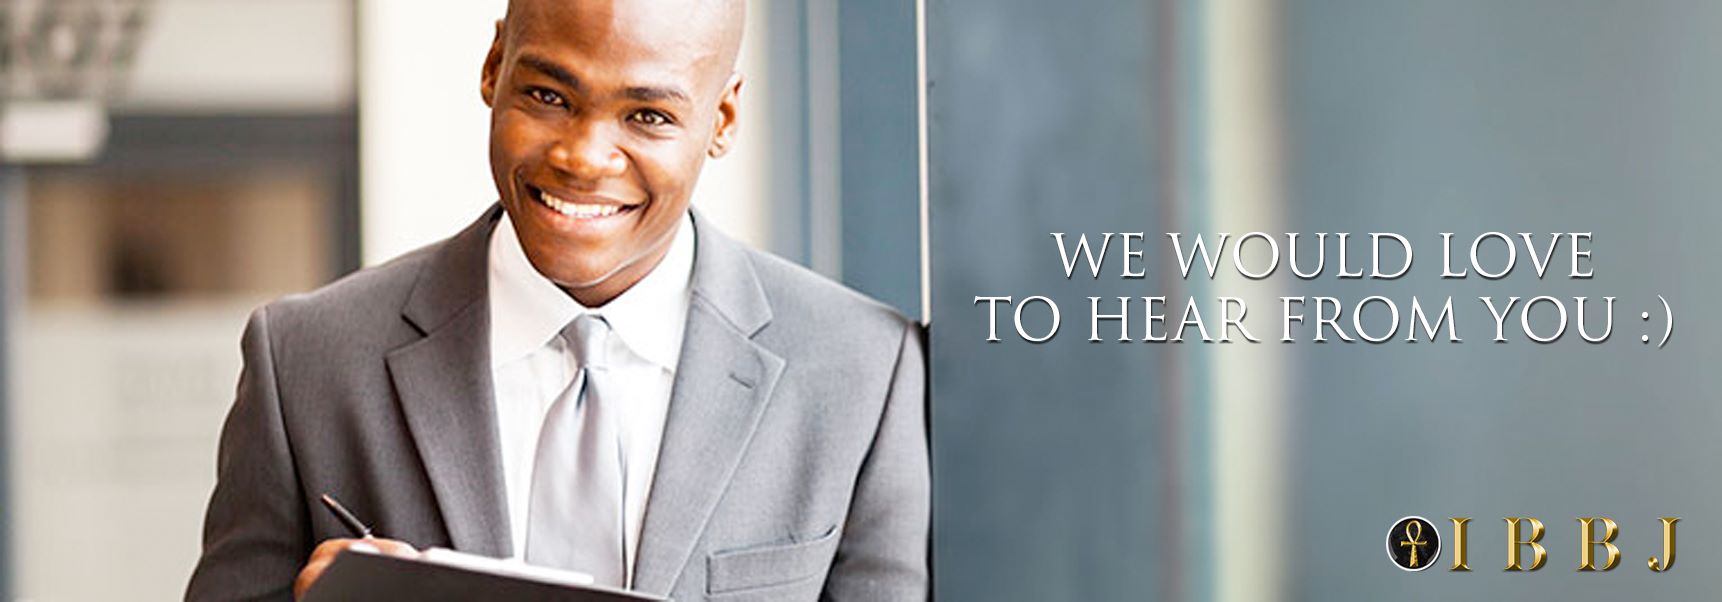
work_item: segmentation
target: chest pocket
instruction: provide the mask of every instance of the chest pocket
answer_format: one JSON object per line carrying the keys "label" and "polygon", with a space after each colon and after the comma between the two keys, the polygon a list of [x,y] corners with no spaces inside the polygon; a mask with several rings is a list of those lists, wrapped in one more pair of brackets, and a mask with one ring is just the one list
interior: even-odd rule
{"label": "chest pocket", "polygon": [[811,540],[717,552],[709,555],[707,565],[709,594],[743,591],[797,583],[823,576],[831,565],[840,536],[839,529],[834,525],[822,535]]}

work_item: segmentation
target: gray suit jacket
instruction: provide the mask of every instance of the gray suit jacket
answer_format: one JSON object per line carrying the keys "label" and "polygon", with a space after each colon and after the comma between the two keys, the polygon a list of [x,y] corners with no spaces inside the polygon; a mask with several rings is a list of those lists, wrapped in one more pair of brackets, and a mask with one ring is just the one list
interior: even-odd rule
{"label": "gray suit jacket", "polygon": [[[928,597],[927,545],[930,497],[921,330],[893,311],[798,267],[730,240],[695,214],[696,247],[689,314],[685,337],[636,565],[635,588],[683,600],[916,600]],[[502,557],[511,549],[488,359],[487,243],[501,209],[494,207],[460,234],[311,293],[277,300],[253,313],[241,344],[246,365],[219,446],[218,479],[206,516],[203,553],[187,590],[191,600],[288,599],[295,576],[318,541],[348,534],[315,500],[320,493],[332,493],[385,537]]]}

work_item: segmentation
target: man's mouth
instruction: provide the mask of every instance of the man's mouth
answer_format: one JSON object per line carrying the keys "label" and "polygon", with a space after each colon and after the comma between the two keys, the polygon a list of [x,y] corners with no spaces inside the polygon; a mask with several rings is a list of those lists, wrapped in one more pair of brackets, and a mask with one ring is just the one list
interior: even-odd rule
{"label": "man's mouth", "polygon": [[633,210],[636,206],[622,204],[614,202],[596,202],[586,199],[571,200],[559,197],[541,189],[531,187],[527,188],[535,199],[545,206],[565,216],[576,219],[595,219],[607,217]]}

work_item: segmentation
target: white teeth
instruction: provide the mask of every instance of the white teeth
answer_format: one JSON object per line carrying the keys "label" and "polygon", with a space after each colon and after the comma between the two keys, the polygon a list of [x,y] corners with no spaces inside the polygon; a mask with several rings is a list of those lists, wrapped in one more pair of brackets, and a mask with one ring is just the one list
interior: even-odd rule
{"label": "white teeth", "polygon": [[595,204],[575,203],[563,200],[541,190],[539,197],[541,201],[551,208],[564,215],[577,218],[585,219],[603,217],[616,214],[623,208],[619,205],[607,204]]}

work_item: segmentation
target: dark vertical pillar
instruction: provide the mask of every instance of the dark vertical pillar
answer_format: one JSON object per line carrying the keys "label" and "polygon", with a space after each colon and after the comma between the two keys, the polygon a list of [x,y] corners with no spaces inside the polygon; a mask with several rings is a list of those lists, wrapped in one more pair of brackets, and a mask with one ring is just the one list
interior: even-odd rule
{"label": "dark vertical pillar", "polygon": [[[935,491],[936,593],[942,600],[1130,600],[1163,598],[1178,591],[1170,580],[1180,526],[1168,508],[1167,399],[1170,357],[1183,347],[1118,342],[1117,322],[1101,323],[1104,342],[1089,342],[1088,296],[1100,296],[1108,313],[1116,312],[1117,296],[1134,296],[1131,337],[1141,338],[1141,295],[1179,296],[1159,286],[1157,272],[1144,279],[1121,279],[1116,251],[1099,280],[1080,272],[1067,280],[1051,233],[1145,232],[1152,238],[1144,247],[1156,250],[1175,225],[1167,224],[1166,154],[1159,108],[1165,47],[1155,37],[1162,11],[1153,2],[1046,2],[1035,0],[927,0],[932,331],[930,354]],[[988,343],[988,312],[974,298],[995,295],[1021,299],[1040,294],[1059,304],[1063,325],[1054,340],[1035,345],[1018,338],[1010,310],[999,311],[997,343]],[[1026,331],[1038,337],[1051,324],[1045,307],[1036,303],[1023,313]]]}
{"label": "dark vertical pillar", "polygon": [[919,172],[917,142],[917,97],[915,0],[893,0],[885,2],[839,2],[840,43],[841,231],[842,281],[914,317],[921,313]]}
{"label": "dark vertical pillar", "polygon": [[0,164],[0,599],[12,599],[14,590],[14,563],[12,551],[12,509],[16,507],[11,486],[11,462],[12,410],[13,406],[11,376],[8,368],[11,362],[14,327],[12,317],[17,310],[17,301],[24,292],[26,275],[22,267],[26,228],[23,222],[25,215],[25,175],[22,167]]}
{"label": "dark vertical pillar", "polygon": [[806,130],[806,53],[804,0],[771,3],[768,9],[768,39],[765,44],[771,59],[768,65],[771,87],[754,93],[769,96],[773,114],[763,117],[771,122],[770,218],[769,251],[804,265],[809,262],[809,245],[806,239],[809,196]]}
{"label": "dark vertical pillar", "polygon": [[753,93],[769,95],[771,110],[770,250],[837,279],[914,317],[920,313],[920,220],[917,139],[915,2],[911,0],[880,2],[840,2],[836,0],[797,0],[773,4],[767,9],[770,88]]}
{"label": "dark vertical pillar", "polygon": [[334,222],[333,231],[337,234],[335,243],[334,264],[331,274],[342,275],[358,270],[362,265],[361,242],[361,209],[360,196],[361,178],[359,162],[358,129],[358,116],[355,110],[340,117],[335,127],[335,145],[339,150],[337,160],[335,190],[331,197],[336,205],[330,213]]}

